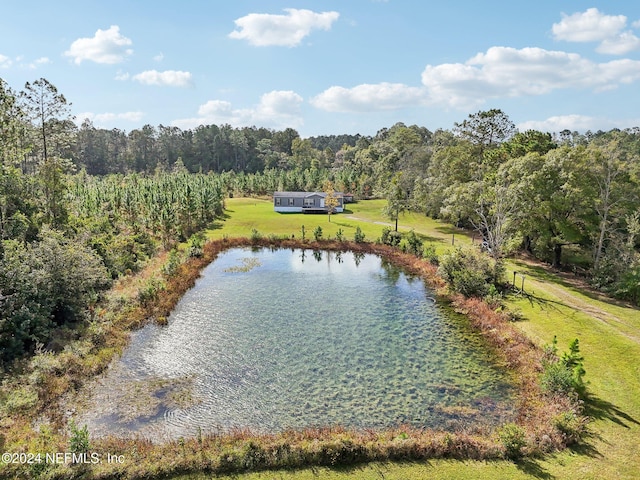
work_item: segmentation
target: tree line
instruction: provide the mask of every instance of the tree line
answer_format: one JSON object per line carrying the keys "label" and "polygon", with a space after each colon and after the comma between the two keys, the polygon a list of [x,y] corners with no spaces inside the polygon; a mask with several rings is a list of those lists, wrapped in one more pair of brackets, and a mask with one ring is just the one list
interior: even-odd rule
{"label": "tree line", "polygon": [[204,125],[192,130],[147,125],[129,132],[95,128],[89,120],[76,127],[66,98],[45,78],[29,83],[18,93],[0,79],[0,358],[4,363],[52,340],[53,331],[84,320],[112,280],[137,269],[160,248],[167,249],[203,229],[222,214],[225,197],[232,195],[270,195],[277,190],[317,190],[330,181],[336,190],[352,193],[359,198],[386,198],[388,218],[401,224],[403,212],[411,210],[476,230],[487,253],[499,261],[511,252],[524,251],[557,267],[570,268],[588,278],[594,286],[618,297],[640,304],[640,128],[583,133],[565,131],[555,134],[531,130],[520,133],[504,112],[494,109],[471,114],[448,131],[398,123],[371,135],[335,135],[303,139],[293,128],[276,131],[263,128]]}

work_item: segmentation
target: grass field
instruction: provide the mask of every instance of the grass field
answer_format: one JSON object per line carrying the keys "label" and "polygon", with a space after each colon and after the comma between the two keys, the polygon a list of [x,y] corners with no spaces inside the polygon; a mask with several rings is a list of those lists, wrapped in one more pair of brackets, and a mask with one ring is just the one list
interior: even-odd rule
{"label": "grass field", "polygon": [[[289,479],[293,480],[322,479],[530,479],[640,479],[640,310],[613,302],[589,291],[569,277],[559,275],[540,265],[518,260],[508,262],[508,274],[517,271],[525,276],[525,294],[512,296],[506,303],[509,308],[520,313],[522,318],[516,325],[540,346],[550,342],[555,334],[558,338],[560,349],[565,350],[570,340],[579,338],[581,351],[584,355],[590,399],[586,404],[586,412],[593,418],[588,439],[580,446],[546,458],[515,463],[505,461],[485,462],[436,460],[423,463],[373,464],[343,469],[312,468],[300,471],[282,471],[237,475],[228,478],[246,480]],[[370,242],[380,236],[383,226],[391,222],[380,213],[385,202],[377,200],[349,204],[346,212],[332,216],[330,224],[326,215],[279,214],[274,211],[270,200],[240,198],[227,200],[227,218],[208,233],[211,238],[249,236],[254,228],[262,234],[295,235],[298,239],[303,224],[309,239],[318,225],[322,227],[324,237],[334,237],[340,227],[347,239],[352,239],[358,225]],[[446,251],[453,244],[471,244],[472,234],[446,224],[412,213],[400,216],[399,229],[405,231],[412,229],[434,245],[438,253]],[[203,475],[176,477],[185,480],[201,480],[210,477]]]}
{"label": "grass field", "polygon": [[[278,213],[274,211],[271,200],[248,198],[232,198],[226,200],[226,217],[224,221],[217,222],[214,229],[209,232],[209,238],[218,239],[224,237],[249,236],[254,228],[264,235],[273,234],[301,237],[301,228],[304,224],[307,239],[312,239],[314,228],[321,226],[324,238],[334,238],[340,228],[346,238],[352,241],[357,225],[364,232],[368,241],[373,241],[381,235],[382,229],[386,226],[393,228],[392,221],[382,215],[382,210],[386,202],[382,200],[372,200],[347,204],[343,213],[331,215],[331,222],[327,215],[309,215],[293,213]],[[415,213],[407,213],[400,216],[398,227],[400,231],[408,231],[412,229],[423,236],[424,242],[432,242],[440,252],[453,243],[457,245],[461,243],[470,244],[473,237],[467,232],[445,223],[430,219]]]}

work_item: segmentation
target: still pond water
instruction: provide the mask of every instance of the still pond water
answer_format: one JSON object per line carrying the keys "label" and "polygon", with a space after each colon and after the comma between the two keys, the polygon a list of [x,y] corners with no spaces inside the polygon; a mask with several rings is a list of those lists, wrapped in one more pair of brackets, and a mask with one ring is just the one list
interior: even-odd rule
{"label": "still pond water", "polygon": [[160,440],[239,428],[268,432],[313,426],[341,425],[356,428],[381,428],[408,424],[416,427],[449,428],[496,424],[513,416],[511,401],[513,390],[507,375],[495,366],[481,338],[470,330],[465,319],[438,306],[422,280],[409,275],[375,255],[303,250],[231,249],[221,254],[203,273],[196,286],[185,294],[170,317],[168,326],[149,325],[134,334],[126,351],[94,388],[93,405],[82,419],[94,434],[138,434]]}

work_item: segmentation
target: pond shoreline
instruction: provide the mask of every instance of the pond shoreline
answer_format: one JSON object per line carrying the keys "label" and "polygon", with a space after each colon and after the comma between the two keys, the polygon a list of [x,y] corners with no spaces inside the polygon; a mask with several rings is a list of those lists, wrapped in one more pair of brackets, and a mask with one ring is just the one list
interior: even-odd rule
{"label": "pond shoreline", "polygon": [[[131,344],[100,381],[89,411],[75,420],[79,424],[87,424],[92,435],[141,435],[155,443],[194,435],[198,432],[219,434],[238,428],[274,434],[288,429],[321,428],[339,424],[350,429],[386,429],[401,426],[459,431],[484,431],[514,420],[513,380],[504,367],[497,365],[496,356],[464,315],[455,313],[450,306],[437,305],[423,279],[374,254],[291,248],[250,247],[228,248],[206,267],[196,285],[185,293],[164,326],[149,325],[132,335]],[[192,375],[194,391],[165,391],[184,382],[183,375]],[[175,398],[193,399],[176,407]]]}
{"label": "pond shoreline", "polygon": [[[344,465],[371,461],[414,460],[433,458],[477,459],[500,459],[508,455],[497,430],[482,433],[450,432],[405,428],[391,429],[379,432],[358,432],[337,427],[291,431],[268,435],[258,435],[245,431],[183,439],[158,445],[143,439],[108,437],[92,441],[92,450],[104,455],[124,455],[128,461],[123,465],[102,464],[87,466],[87,478],[136,478],[194,472],[224,473],[281,468],[296,468],[314,465]],[[56,379],[47,379],[42,388],[53,388],[40,411],[59,403],[56,396],[85,383],[87,376],[95,376],[104,370],[115,355],[122,351],[127,342],[128,332],[152,321],[163,323],[184,293],[194,285],[204,267],[210,264],[221,252],[234,247],[298,248],[317,250],[346,251],[376,254],[411,274],[420,276],[436,293],[438,300],[448,303],[457,311],[466,315],[495,351],[504,365],[513,373],[517,383],[517,424],[525,434],[523,455],[535,456],[566,447],[572,441],[557,426],[557,416],[574,408],[568,399],[544,397],[539,384],[541,351],[509,322],[506,314],[494,311],[484,301],[448,294],[444,282],[437,274],[437,269],[427,261],[385,245],[366,242],[312,241],[277,238],[232,238],[209,242],[204,247],[202,257],[189,259],[179,266],[153,301],[123,309],[110,324],[106,333],[97,340],[98,350],[90,352],[92,370],[81,363],[83,358],[73,360],[74,364],[65,370],[65,385],[51,384]],[[69,403],[61,402],[51,424],[64,427],[70,414],[59,411]],[[73,469],[74,465],[56,468],[53,478],[66,478]],[[98,319],[107,313],[98,311]]]}

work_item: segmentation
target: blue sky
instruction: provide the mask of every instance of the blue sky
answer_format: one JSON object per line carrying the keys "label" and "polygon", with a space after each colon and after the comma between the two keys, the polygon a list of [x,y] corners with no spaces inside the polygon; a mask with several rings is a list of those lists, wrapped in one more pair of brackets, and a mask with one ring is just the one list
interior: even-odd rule
{"label": "blue sky", "polygon": [[304,1],[238,0],[231,2],[176,0],[28,1],[5,4],[0,19],[0,75],[16,92],[27,82],[44,76],[69,99],[78,124],[87,117],[99,128],[119,128],[128,132],[145,124],[194,128],[200,124],[253,125],[275,129],[295,128],[303,137],[343,133],[371,135],[398,122],[445,130],[481,109],[501,108],[522,131],[531,128],[553,132],[567,129],[580,131],[640,126],[640,4],[637,0],[597,2],[543,0],[535,2],[491,1],[342,0]]}

